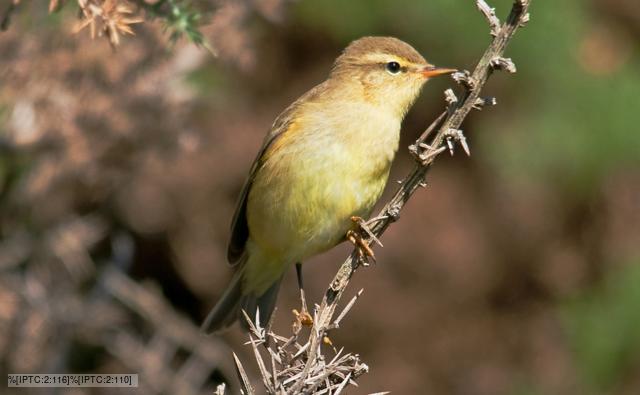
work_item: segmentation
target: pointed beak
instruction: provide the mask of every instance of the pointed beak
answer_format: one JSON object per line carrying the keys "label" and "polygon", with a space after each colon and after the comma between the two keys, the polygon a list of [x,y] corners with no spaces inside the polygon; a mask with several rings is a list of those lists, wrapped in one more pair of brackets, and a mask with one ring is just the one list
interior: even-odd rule
{"label": "pointed beak", "polygon": [[429,78],[440,75],[453,73],[457,71],[457,69],[447,68],[438,67],[431,65],[427,65],[420,71],[423,76],[427,78]]}

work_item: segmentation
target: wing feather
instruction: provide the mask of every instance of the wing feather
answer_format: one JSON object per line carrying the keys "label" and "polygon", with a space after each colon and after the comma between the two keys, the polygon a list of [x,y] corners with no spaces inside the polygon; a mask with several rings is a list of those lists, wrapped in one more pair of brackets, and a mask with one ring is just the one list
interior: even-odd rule
{"label": "wing feather", "polygon": [[250,170],[249,175],[245,181],[241,191],[231,223],[231,235],[227,252],[227,259],[230,264],[234,264],[238,262],[244,253],[245,245],[249,235],[248,225],[246,215],[246,211],[248,195],[256,175],[262,165],[262,160],[265,153],[277,138],[287,129],[283,128],[279,130],[274,129],[267,135],[257,156],[254,160]]}
{"label": "wing feather", "polygon": [[293,103],[278,116],[264,140],[262,146],[253,162],[248,177],[243,185],[231,224],[231,235],[227,251],[227,260],[232,265],[238,262],[244,253],[246,242],[249,236],[249,231],[246,213],[248,196],[251,189],[252,183],[263,164],[263,159],[276,140],[290,129],[296,118],[296,113],[302,103],[312,100],[320,94],[326,87],[326,83],[323,83],[310,90]]}

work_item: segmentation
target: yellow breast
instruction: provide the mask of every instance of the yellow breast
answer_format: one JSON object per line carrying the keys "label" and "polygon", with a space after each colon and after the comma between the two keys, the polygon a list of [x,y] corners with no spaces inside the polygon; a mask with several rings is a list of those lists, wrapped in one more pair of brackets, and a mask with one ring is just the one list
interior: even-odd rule
{"label": "yellow breast", "polygon": [[330,248],[339,242],[352,224],[350,217],[354,215],[368,216],[383,190],[387,180],[391,163],[398,146],[400,124],[396,117],[365,103],[340,103],[340,107],[327,108],[312,104],[303,111],[304,116],[296,120],[265,155],[262,167],[257,174],[248,198],[247,215],[251,238],[265,250],[275,255],[286,256],[289,261],[298,261]]}

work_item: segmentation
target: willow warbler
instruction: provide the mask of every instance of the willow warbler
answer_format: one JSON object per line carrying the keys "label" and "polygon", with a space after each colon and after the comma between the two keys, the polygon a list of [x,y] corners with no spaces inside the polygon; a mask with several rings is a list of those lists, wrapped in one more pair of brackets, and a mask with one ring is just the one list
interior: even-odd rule
{"label": "willow warbler", "polygon": [[210,332],[230,325],[237,319],[242,308],[254,320],[258,308],[260,320],[264,326],[273,311],[281,279],[288,268],[345,240],[346,233],[355,227],[352,216],[368,217],[382,193],[388,178],[391,163],[398,148],[401,122],[424,84],[431,77],[456,71],[431,65],[412,47],[403,41],[389,37],[365,37],[352,42],[335,61],[328,79],[304,94],[277,117],[265,139],[242,190],[233,219],[227,258],[236,268],[236,273],[225,293],[206,319],[202,329]]}

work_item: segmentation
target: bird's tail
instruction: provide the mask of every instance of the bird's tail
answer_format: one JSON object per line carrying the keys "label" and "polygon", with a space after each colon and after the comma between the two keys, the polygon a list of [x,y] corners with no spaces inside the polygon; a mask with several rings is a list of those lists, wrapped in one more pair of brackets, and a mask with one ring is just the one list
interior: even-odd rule
{"label": "bird's tail", "polygon": [[247,330],[248,324],[240,311],[244,310],[250,318],[255,322],[258,309],[260,325],[264,327],[269,321],[275,307],[276,301],[282,278],[281,275],[262,295],[257,295],[252,292],[245,294],[242,288],[246,265],[246,259],[244,257],[230,283],[220,300],[214,307],[208,315],[200,328],[206,333],[213,333],[231,326],[235,321],[239,319],[242,326]]}

